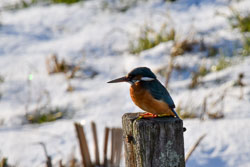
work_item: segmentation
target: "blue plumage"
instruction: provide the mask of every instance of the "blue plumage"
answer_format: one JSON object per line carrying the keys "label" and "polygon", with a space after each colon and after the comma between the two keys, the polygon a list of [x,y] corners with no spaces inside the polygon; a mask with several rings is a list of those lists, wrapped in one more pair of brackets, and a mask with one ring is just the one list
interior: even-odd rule
{"label": "blue plumage", "polygon": [[132,78],[136,76],[140,76],[139,75],[141,76],[153,78],[157,79],[156,78],[155,74],[148,68],[146,67],[138,67],[134,69],[129,73],[128,72],[128,76],[131,76]]}
{"label": "blue plumage", "polygon": [[146,89],[150,91],[151,94],[155,99],[164,101],[165,102],[169,105],[170,108],[175,108],[175,105],[169,93],[163,85],[156,79],[154,80],[149,82],[147,81],[148,82],[144,81],[140,81],[142,82],[142,86],[146,88]]}
{"label": "blue plumage", "polygon": [[[129,82],[131,85],[131,89],[132,91],[130,92],[132,100],[142,109],[152,113],[157,113],[155,110],[156,108],[159,112],[158,113],[162,113],[163,111],[167,114],[169,110],[178,118],[179,118],[177,114],[174,109],[175,105],[169,93],[165,87],[158,81],[155,75],[149,68],[145,67],[139,67],[134,69],[124,77],[119,78],[108,82],[108,83],[125,82]],[[146,93],[142,93],[143,91],[149,93],[149,95]],[[151,98],[153,100],[147,100]],[[152,106],[155,105],[155,107]]]}

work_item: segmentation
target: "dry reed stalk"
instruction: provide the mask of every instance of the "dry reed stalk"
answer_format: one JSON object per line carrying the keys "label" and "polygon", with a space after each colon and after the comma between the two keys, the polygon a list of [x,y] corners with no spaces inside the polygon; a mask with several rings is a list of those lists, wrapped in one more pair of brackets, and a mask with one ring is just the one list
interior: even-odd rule
{"label": "dry reed stalk", "polygon": [[200,116],[200,120],[204,120],[204,116],[207,112],[207,97],[204,97],[202,107],[202,112]]}
{"label": "dry reed stalk", "polygon": [[70,159],[70,163],[69,167],[76,167],[76,162],[77,162],[74,156],[73,156],[71,160]]}
{"label": "dry reed stalk", "polygon": [[171,75],[174,67],[173,63],[174,65],[174,55],[173,57],[171,54],[169,63],[166,74],[165,87],[167,87],[170,79],[171,77]]}
{"label": "dry reed stalk", "polygon": [[185,158],[186,163],[190,157],[197,147],[198,147],[202,140],[206,135],[207,134],[203,134],[203,135],[199,137],[199,138],[191,148],[187,154]]}
{"label": "dry reed stalk", "polygon": [[59,163],[59,167],[65,167],[62,162],[62,159],[60,159]]}
{"label": "dry reed stalk", "polygon": [[52,163],[51,158],[48,154],[47,152],[46,145],[42,142],[38,143],[43,147],[46,158],[46,167],[52,167]]}

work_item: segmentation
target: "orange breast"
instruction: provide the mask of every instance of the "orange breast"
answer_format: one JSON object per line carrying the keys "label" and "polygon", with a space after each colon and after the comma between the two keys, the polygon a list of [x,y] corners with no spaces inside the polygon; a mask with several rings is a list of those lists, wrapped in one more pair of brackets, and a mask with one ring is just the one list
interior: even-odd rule
{"label": "orange breast", "polygon": [[132,99],[135,104],[143,110],[150,113],[155,114],[166,114],[170,116],[174,116],[174,114],[170,108],[169,108],[168,104],[163,101],[155,99],[152,96],[147,90],[141,87],[140,82],[133,84],[130,88],[130,94]]}

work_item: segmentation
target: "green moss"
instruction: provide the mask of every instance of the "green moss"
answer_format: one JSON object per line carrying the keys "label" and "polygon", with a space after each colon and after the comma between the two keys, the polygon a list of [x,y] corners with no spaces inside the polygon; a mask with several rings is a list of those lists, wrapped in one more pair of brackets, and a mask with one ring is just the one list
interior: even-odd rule
{"label": "green moss", "polygon": [[137,42],[131,42],[130,45],[130,50],[129,48],[130,53],[134,54],[138,54],[139,53],[142,51],[150,49],[154,47],[163,42],[165,42],[176,39],[175,38],[175,31],[176,30],[172,29],[168,32],[166,29],[167,24],[163,24],[160,31],[158,32],[148,26],[143,27],[140,32],[139,38],[135,41]]}
{"label": "green moss", "polygon": [[200,66],[199,71],[200,76],[202,76],[202,77],[208,74],[209,72],[210,74],[210,70],[205,66]]}
{"label": "green moss", "polygon": [[242,16],[244,15],[240,14],[237,10],[231,8],[232,13],[232,17],[229,18],[229,20],[233,28],[239,29],[242,34],[243,40],[243,46],[242,55],[245,56],[249,56],[250,54],[250,16],[249,14]]}
{"label": "green moss", "polygon": [[216,64],[211,67],[211,71],[220,71],[232,65],[232,63],[230,59],[225,57],[226,56],[221,56]]}
{"label": "green moss", "polygon": [[243,41],[243,51],[242,52],[243,56],[249,56],[250,54],[250,37],[245,37]]}
{"label": "green moss", "polygon": [[238,12],[234,11],[234,14],[232,18],[230,18],[231,20],[231,24],[233,28],[237,28],[242,32],[250,32],[250,15],[245,16],[241,16]]}
{"label": "green moss", "polygon": [[32,6],[41,4],[42,5],[46,4],[47,5],[60,3],[69,4],[78,3],[76,2],[85,1],[83,0],[33,0],[29,1],[25,0],[22,0],[18,2],[13,5],[5,6],[4,8],[7,10],[17,10],[31,7]]}
{"label": "green moss", "polygon": [[52,3],[60,3],[71,4],[76,3],[81,1],[83,0],[51,0]]}
{"label": "green moss", "polygon": [[47,109],[41,108],[36,111],[32,113],[26,114],[26,120],[30,123],[37,123],[39,124],[47,122],[51,122],[62,118],[66,115],[66,111],[68,111],[66,109],[62,109],[62,108],[57,107],[53,109],[48,109],[48,111],[43,111]]}

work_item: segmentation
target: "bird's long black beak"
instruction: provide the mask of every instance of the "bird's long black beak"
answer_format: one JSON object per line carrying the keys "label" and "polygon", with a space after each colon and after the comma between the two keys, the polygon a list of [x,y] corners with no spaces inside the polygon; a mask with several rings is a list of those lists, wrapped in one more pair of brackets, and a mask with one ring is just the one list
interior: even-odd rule
{"label": "bird's long black beak", "polygon": [[106,83],[111,83],[124,82],[128,82],[129,80],[130,79],[126,76],[112,80]]}

